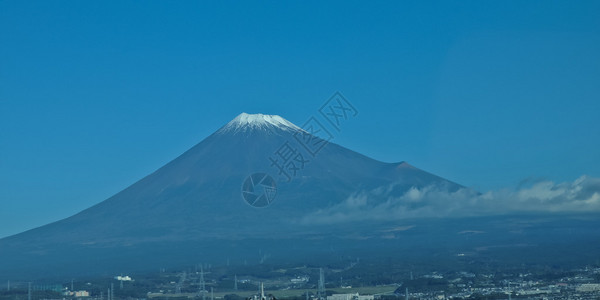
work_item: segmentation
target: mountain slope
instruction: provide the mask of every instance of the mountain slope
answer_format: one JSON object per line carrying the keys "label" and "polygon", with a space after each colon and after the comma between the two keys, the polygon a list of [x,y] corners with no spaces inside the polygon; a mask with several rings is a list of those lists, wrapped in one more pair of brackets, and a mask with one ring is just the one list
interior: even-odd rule
{"label": "mountain slope", "polygon": [[[461,186],[403,163],[385,163],[377,161],[332,143],[327,144],[314,157],[305,153],[307,161],[290,182],[278,174],[270,159],[285,143],[297,145],[297,152],[301,150],[295,135],[308,133],[279,116],[241,114],[210,136],[158,170],[108,199],[69,218],[0,240],[0,253],[14,259],[0,263],[0,271],[36,270],[36,266],[19,263],[43,260],[54,266],[60,266],[67,272],[87,261],[91,255],[105,261],[114,256],[113,262],[120,266],[132,265],[136,258],[145,257],[150,262],[163,253],[146,253],[144,249],[160,249],[169,243],[184,243],[191,249],[199,246],[198,254],[207,241],[216,240],[230,242],[268,238],[300,238],[328,233],[321,228],[300,221],[304,215],[339,203],[358,191],[394,185],[393,194],[402,195],[409,187],[442,186],[449,190],[457,190]],[[277,181],[277,196],[272,204],[263,208],[251,207],[241,196],[242,183],[251,174],[257,172],[270,173]]]}

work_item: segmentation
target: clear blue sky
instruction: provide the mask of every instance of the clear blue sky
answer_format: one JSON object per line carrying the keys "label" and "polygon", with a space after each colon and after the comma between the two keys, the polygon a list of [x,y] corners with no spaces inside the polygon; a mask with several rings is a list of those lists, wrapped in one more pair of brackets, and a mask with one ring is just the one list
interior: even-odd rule
{"label": "clear blue sky", "polygon": [[0,238],[68,216],[105,199],[170,161],[242,112],[278,114],[300,126],[334,91],[341,91],[359,111],[359,115],[343,127],[334,142],[385,162],[405,161],[446,178],[483,191],[514,185],[527,177],[569,182],[583,174],[600,177],[600,1],[569,1],[329,2],[111,1],[0,1]]}

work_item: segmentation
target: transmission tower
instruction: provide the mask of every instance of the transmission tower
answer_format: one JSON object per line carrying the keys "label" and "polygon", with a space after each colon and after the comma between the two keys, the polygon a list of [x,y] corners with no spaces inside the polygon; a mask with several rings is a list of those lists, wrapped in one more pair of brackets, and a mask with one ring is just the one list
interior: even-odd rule
{"label": "transmission tower", "polygon": [[319,300],[323,299],[326,294],[325,293],[325,286],[324,277],[324,273],[322,268],[319,269],[319,273],[318,292],[318,298]]}
{"label": "transmission tower", "polygon": [[201,264],[200,273],[200,284],[199,291],[202,295],[202,300],[206,300],[206,291],[204,275],[203,268]]}
{"label": "transmission tower", "polygon": [[187,272],[185,271],[184,271],[181,276],[179,281],[178,282],[176,286],[176,294],[181,294],[181,290],[187,276]]}

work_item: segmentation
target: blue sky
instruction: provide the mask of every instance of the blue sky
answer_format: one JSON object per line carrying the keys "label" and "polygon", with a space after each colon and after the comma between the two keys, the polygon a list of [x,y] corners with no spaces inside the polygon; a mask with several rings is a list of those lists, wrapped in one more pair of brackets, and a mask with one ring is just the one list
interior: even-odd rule
{"label": "blue sky", "polygon": [[334,142],[384,162],[402,161],[481,191],[512,186],[531,178],[557,182],[572,181],[582,175],[600,177],[600,22],[598,1],[569,1],[323,2],[81,1],[0,1],[0,237],[12,234],[63,218],[104,200],[170,161],[242,112],[277,114],[299,125],[309,118],[328,97],[340,90],[360,113],[345,125]]}

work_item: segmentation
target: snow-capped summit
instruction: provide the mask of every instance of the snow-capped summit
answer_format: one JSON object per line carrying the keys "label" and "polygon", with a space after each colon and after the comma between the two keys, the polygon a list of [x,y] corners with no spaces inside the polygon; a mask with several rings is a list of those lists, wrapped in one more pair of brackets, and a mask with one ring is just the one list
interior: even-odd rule
{"label": "snow-capped summit", "polygon": [[218,131],[223,132],[241,132],[252,129],[268,130],[273,128],[277,128],[288,131],[294,131],[302,129],[278,115],[254,114],[242,113],[235,118]]}

